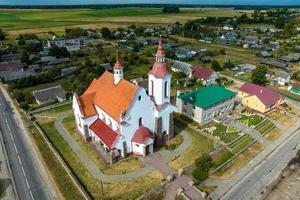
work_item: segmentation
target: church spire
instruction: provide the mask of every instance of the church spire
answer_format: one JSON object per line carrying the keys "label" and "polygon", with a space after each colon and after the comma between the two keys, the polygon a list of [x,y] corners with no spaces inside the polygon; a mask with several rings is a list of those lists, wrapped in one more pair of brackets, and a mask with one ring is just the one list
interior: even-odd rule
{"label": "church spire", "polygon": [[164,62],[165,60],[165,53],[162,42],[162,38],[160,37],[158,46],[156,54],[156,62]]}
{"label": "church spire", "polygon": [[116,56],[116,60],[113,71],[114,71],[114,84],[118,84],[123,78],[123,68],[122,64],[119,61],[119,56],[117,51]]}

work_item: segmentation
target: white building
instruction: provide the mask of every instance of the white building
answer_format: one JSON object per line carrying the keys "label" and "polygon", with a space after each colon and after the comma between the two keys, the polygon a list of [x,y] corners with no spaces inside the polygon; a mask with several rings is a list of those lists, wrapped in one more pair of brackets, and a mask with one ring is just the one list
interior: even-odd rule
{"label": "white building", "polygon": [[291,78],[290,74],[286,73],[281,73],[277,79],[277,83],[280,85],[284,86],[285,85],[289,82]]}
{"label": "white building", "polygon": [[74,94],[73,103],[73,108],[76,121],[76,125],[79,132],[83,137],[92,142],[102,154],[108,162],[113,163],[115,158],[120,157],[125,157],[129,154],[132,154],[145,156],[153,152],[153,144],[158,145],[173,137],[173,113],[176,109],[170,102],[171,80],[171,74],[168,70],[167,64],[165,61],[165,53],[160,39],[156,56],[156,61],[148,75],[149,93],[148,95],[144,88],[123,79],[123,68],[117,57],[114,67],[113,73],[106,71],[97,79],[95,79],[81,97]]}

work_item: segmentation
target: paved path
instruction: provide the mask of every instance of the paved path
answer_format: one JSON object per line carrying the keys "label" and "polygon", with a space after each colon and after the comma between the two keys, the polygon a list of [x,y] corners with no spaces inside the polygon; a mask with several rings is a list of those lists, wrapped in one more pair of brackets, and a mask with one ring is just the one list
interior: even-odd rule
{"label": "paved path", "polygon": [[[118,175],[108,175],[103,173],[99,168],[89,157],[84,150],[82,150],[80,146],[76,141],[70,134],[69,132],[64,126],[62,122],[64,118],[71,114],[71,112],[66,112],[56,117],[55,127],[79,158],[90,173],[96,178],[105,182],[117,182],[124,181],[136,178],[144,175],[155,169],[147,162],[151,160],[151,156],[147,157],[146,163],[146,166],[135,171],[124,174]],[[161,160],[165,163],[169,162],[171,158],[179,154],[191,145],[191,137],[187,134],[182,134],[184,139],[181,145],[176,149],[172,151],[163,150],[158,153],[152,155],[157,155],[161,157]]]}
{"label": "paved path", "polygon": [[252,137],[257,141],[265,145],[269,145],[271,143],[265,139],[256,129],[246,126],[242,124],[238,121],[231,118],[227,118],[226,121],[227,124],[236,128],[246,134],[247,134]]}
{"label": "paved path", "polygon": [[279,138],[269,145],[252,160],[245,166],[236,173],[228,180],[213,180],[209,179],[204,182],[205,184],[210,185],[217,185],[218,187],[209,196],[211,199],[216,200],[214,199],[219,199],[242,180],[258,166],[263,162],[265,161],[268,156],[272,153],[284,142],[288,139],[290,135],[296,131],[297,131],[300,126],[300,122],[297,118],[297,122],[292,126],[285,130]]}

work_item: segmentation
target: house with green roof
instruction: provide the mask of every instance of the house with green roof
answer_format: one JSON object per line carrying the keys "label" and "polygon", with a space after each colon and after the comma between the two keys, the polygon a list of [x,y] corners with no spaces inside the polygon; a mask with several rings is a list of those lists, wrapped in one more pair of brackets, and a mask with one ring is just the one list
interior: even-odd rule
{"label": "house with green roof", "polygon": [[177,108],[179,113],[184,115],[192,119],[202,125],[210,122],[214,118],[220,117],[220,116],[228,114],[228,112],[232,110],[234,106],[236,93],[233,92],[221,86],[215,85],[211,85],[191,92],[178,95],[176,101]]}

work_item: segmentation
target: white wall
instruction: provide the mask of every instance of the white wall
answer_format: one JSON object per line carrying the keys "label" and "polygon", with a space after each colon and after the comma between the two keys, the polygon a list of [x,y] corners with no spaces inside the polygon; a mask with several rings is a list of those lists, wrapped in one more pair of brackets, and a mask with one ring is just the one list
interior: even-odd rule
{"label": "white wall", "polygon": [[[151,74],[150,73],[148,81],[149,89],[149,94],[154,97],[155,104],[160,105],[170,101],[171,82],[171,75],[166,76],[162,79],[157,79]],[[168,82],[167,89],[167,98],[165,98],[164,93],[164,84],[166,80]],[[151,81],[155,82],[154,83],[154,94],[151,94],[152,90],[152,86]]]}
{"label": "white wall", "polygon": [[[117,148],[122,150],[123,148],[123,141],[126,141],[127,147],[127,153],[133,152],[132,151],[131,140],[135,132],[139,127],[139,118],[142,117],[143,121],[143,126],[147,127],[150,131],[154,132],[155,127],[154,112],[154,105],[153,103],[147,95],[144,89],[145,88],[139,88],[130,107],[127,112],[125,119],[126,123],[120,126],[121,133],[125,136],[124,137],[120,137],[116,145]],[[141,96],[141,100],[139,102],[138,97]]]}

